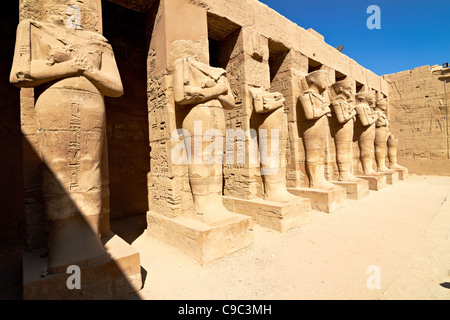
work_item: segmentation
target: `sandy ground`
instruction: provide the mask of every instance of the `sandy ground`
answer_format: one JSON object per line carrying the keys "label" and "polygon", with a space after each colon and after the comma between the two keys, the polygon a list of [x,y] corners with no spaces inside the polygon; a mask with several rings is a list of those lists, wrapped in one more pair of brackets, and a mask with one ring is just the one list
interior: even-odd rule
{"label": "sandy ground", "polygon": [[[358,201],[349,200],[346,207],[332,214],[326,214],[312,211],[309,223],[304,226],[283,234],[258,226],[254,230],[255,241],[253,245],[221,260],[203,267],[180,251],[148,236],[145,230],[146,226],[145,215],[112,222],[112,229],[141,253],[141,263],[145,282],[142,291],[131,299],[198,300],[255,300],[346,299],[450,299],[450,177],[411,176],[406,180],[378,192],[371,192],[368,198]],[[0,299],[21,299],[21,248],[2,245],[0,249]],[[381,288],[369,290],[367,282],[373,274],[367,274],[368,266],[377,266],[380,272]]]}
{"label": "sandy ground", "polygon": [[[202,266],[180,251],[152,238],[142,231],[145,226],[145,216],[113,222],[113,229],[141,252],[141,266],[146,270],[144,289],[138,294],[141,299],[185,300],[248,299],[276,300],[321,299],[450,299],[450,177],[433,177],[411,176],[406,180],[378,192],[371,192],[368,198],[358,201],[349,200],[346,207],[332,214],[328,214],[312,211],[310,222],[304,226],[283,234],[258,226],[254,228],[255,244],[208,266]],[[380,272],[381,289],[368,289],[367,281],[375,273],[367,273],[369,266],[377,266]]]}

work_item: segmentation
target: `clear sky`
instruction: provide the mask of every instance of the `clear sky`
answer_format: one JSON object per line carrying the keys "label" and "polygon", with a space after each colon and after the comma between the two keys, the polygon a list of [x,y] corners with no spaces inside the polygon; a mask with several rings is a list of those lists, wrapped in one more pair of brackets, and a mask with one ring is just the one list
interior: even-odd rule
{"label": "clear sky", "polygon": [[[379,75],[387,74],[407,70],[426,65],[440,65],[450,61],[450,0],[259,0],[305,29],[313,28],[324,36],[327,43],[336,48],[339,44],[345,47],[343,53]],[[381,30],[369,30],[366,23],[370,15],[366,13],[369,5],[378,5],[381,10]]]}

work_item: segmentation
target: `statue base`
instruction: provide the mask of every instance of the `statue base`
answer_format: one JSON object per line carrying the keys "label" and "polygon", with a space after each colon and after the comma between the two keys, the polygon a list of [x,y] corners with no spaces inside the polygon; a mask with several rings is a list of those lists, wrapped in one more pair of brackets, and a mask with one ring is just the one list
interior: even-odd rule
{"label": "statue base", "polygon": [[142,289],[142,281],[140,261],[140,256],[137,250],[116,235],[112,234],[106,239],[102,239],[103,244],[106,251],[111,257],[105,261],[80,268],[80,279],[81,289],[76,289],[70,290],[66,284],[75,282],[68,279],[76,274],[75,273],[45,274],[43,272],[48,264],[48,257],[42,258],[37,252],[33,253],[25,252],[23,256],[23,300],[123,300]]}
{"label": "statue base", "polygon": [[399,174],[399,180],[406,180],[408,178],[409,174],[408,170],[407,168],[404,168],[400,169],[392,169],[395,171]]}
{"label": "statue base", "polygon": [[216,226],[210,226],[196,220],[185,217],[170,218],[154,212],[147,212],[147,219],[148,226],[147,231],[149,235],[165,242],[177,248],[197,261],[203,266],[245,248],[253,244],[254,238],[252,230],[254,225],[253,219],[239,214],[232,214],[236,217],[232,221]]}
{"label": "statue base", "polygon": [[347,198],[353,200],[360,200],[368,196],[369,194],[369,182],[366,180],[361,179],[358,181],[329,181],[332,183],[336,185],[345,189],[346,189],[347,194]]}
{"label": "statue base", "polygon": [[223,199],[224,204],[227,210],[240,214],[251,216],[258,225],[281,232],[285,232],[307,223],[309,220],[309,211],[311,211],[311,203],[310,199],[300,198],[283,203],[268,201],[261,199],[246,200],[233,197],[224,196]]}
{"label": "statue base", "polygon": [[357,176],[357,178],[358,178],[369,181],[369,190],[378,191],[379,191],[387,187],[387,181],[386,176],[382,175],[378,175],[380,176]]}
{"label": "statue base", "polygon": [[388,185],[392,185],[398,183],[399,181],[399,176],[398,172],[394,171],[395,172],[379,172],[382,174],[386,177],[386,180]]}
{"label": "statue base", "polygon": [[324,189],[302,188],[296,188],[288,189],[289,192],[297,196],[305,198],[309,198],[313,209],[328,213],[332,213],[339,209],[343,208],[346,204],[347,193],[345,188],[337,187],[332,189]]}

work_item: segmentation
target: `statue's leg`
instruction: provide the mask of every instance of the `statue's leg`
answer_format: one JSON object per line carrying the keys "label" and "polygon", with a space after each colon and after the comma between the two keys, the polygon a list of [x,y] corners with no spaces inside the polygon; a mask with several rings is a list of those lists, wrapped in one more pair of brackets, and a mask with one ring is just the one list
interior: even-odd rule
{"label": "statue's leg", "polygon": [[[225,123],[223,109],[220,107],[203,106],[193,107],[183,121],[183,129],[187,130],[191,136],[191,162],[188,166],[189,170],[189,179],[193,197],[196,213],[196,218],[209,225],[215,225],[223,223],[235,218],[225,209],[222,198],[223,188],[223,156]],[[208,156],[217,155],[218,158],[208,164]],[[221,148],[222,152],[219,155],[220,150],[213,146],[219,147],[220,139],[222,142]],[[212,148],[216,151],[211,152]]]}
{"label": "statue's leg", "polygon": [[263,129],[267,134],[267,139],[259,139],[260,162],[261,174],[264,186],[264,199],[269,201],[284,202],[297,199],[298,198],[287,191],[286,180],[286,158],[287,136],[287,116],[284,112],[284,108],[280,108],[272,112],[259,115],[260,122],[259,131],[260,135]]}
{"label": "statue's leg", "polygon": [[325,177],[325,163],[326,139],[327,117],[324,116],[314,122],[304,122],[308,126],[304,133],[304,141],[306,156],[306,165],[310,183],[310,188],[327,189],[335,188],[335,185],[327,181]]}
{"label": "statue's leg", "polygon": [[384,128],[377,128],[376,130],[375,145],[375,155],[377,166],[379,172],[390,172],[393,170],[388,169],[386,165],[387,146],[387,142],[389,133],[387,128],[383,127]]}
{"label": "statue's leg", "polygon": [[[93,106],[92,103],[103,103],[102,100],[92,101],[88,96],[74,100],[76,94],[61,90],[52,90],[41,95],[36,102],[36,116],[38,123],[38,136],[41,155],[44,163],[43,192],[47,217],[49,221],[49,257],[50,261],[49,272],[54,273],[65,272],[68,265],[75,265],[82,266],[96,263],[108,259],[101,243],[99,233],[99,219],[101,211],[101,188],[100,159],[103,137],[102,129],[104,116],[104,106]],[[87,129],[94,122],[100,127],[96,132],[91,132]],[[93,114],[90,109],[98,109]]]}
{"label": "statue's leg", "polygon": [[367,127],[361,134],[359,139],[360,155],[360,159],[363,167],[364,175],[381,175],[374,171],[373,164],[374,145],[375,137],[375,124],[371,124],[373,125]]}
{"label": "statue's leg", "polygon": [[359,180],[353,175],[352,170],[352,158],[353,144],[354,124],[354,120],[352,119],[344,124],[339,124],[338,129],[335,136],[336,152],[336,157],[337,163],[339,170],[339,181],[355,181]]}

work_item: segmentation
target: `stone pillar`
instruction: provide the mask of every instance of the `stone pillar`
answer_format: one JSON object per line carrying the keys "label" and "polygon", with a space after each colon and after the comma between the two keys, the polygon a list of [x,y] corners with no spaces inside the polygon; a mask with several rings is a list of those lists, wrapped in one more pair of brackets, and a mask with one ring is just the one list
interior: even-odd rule
{"label": "stone pillar", "polygon": [[[148,233],[179,248],[202,264],[209,263],[252,244],[253,240],[252,227],[254,222],[251,218],[225,211],[221,203],[222,199],[222,165],[215,164],[208,166],[202,156],[206,142],[222,140],[225,123],[223,108],[234,108],[234,101],[225,70],[209,66],[209,52],[207,14],[206,10],[182,0],[163,0],[152,7],[153,24],[148,58],[148,83],[149,129],[151,152],[151,207],[148,213]],[[204,129],[215,129],[221,133],[213,138]],[[195,121],[201,124],[197,131]],[[205,179],[210,179],[210,184],[205,184]],[[214,206],[218,210],[211,210]]]}

